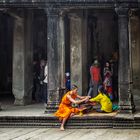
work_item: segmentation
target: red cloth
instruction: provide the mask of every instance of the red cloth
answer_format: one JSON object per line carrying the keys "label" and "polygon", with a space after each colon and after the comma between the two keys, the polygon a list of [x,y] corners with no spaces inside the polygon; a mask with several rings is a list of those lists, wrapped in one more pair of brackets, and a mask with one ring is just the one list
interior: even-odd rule
{"label": "red cloth", "polygon": [[100,78],[100,68],[99,67],[91,66],[90,71],[92,77],[92,81],[93,79],[94,81],[99,82]]}

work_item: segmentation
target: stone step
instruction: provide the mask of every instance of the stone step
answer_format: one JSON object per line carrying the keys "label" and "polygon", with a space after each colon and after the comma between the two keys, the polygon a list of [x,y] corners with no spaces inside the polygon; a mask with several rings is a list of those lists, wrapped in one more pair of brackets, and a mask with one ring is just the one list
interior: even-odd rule
{"label": "stone step", "polygon": [[[81,117],[73,117],[70,119],[68,121],[66,125],[67,128],[88,128],[140,128],[140,118],[130,119],[120,118],[105,116],[101,117],[97,116],[85,116]],[[0,116],[0,127],[35,127],[56,128],[60,127],[60,123],[58,119],[56,117],[52,116],[51,117],[45,116],[25,116],[26,117],[20,116]]]}

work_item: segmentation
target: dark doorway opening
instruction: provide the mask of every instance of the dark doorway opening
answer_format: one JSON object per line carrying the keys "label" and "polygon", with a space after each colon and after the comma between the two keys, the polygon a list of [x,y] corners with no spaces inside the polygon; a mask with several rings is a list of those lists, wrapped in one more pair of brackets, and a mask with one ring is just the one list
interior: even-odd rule
{"label": "dark doorway opening", "polygon": [[[89,70],[92,63],[95,59],[98,59],[100,63],[101,69],[102,80],[104,79],[103,76],[103,71],[105,64],[106,61],[109,61],[111,65],[113,73],[112,79],[113,85],[112,84],[113,88],[114,99],[118,101],[118,65],[119,57],[118,38],[118,21],[117,16],[114,10],[75,10],[75,16],[76,14],[77,16],[80,12],[82,15],[83,21],[87,20],[85,21],[88,23],[84,25],[88,26],[86,27],[83,26],[83,28],[86,28],[87,32],[84,32],[82,28],[82,36],[84,36],[85,40],[87,40],[87,44],[86,44],[84,49],[87,54],[87,58],[83,57],[87,60],[87,63],[82,66],[87,68],[86,78],[88,82],[83,81],[87,88],[87,93],[89,89],[89,87],[88,86],[90,82],[90,74]],[[66,72],[70,72],[71,73],[71,54],[70,37],[71,39],[70,30],[70,20],[69,16],[72,14],[69,12],[65,18],[65,60]],[[72,13],[74,12],[74,10],[73,9]]]}
{"label": "dark doorway opening", "polygon": [[9,102],[13,104],[14,100],[14,97],[12,93],[12,65],[13,47],[13,22],[14,22],[12,17],[5,13],[1,13],[0,16],[0,102]]}
{"label": "dark doorway opening", "polygon": [[[111,10],[90,10],[88,13],[88,31],[87,38],[88,42],[87,46],[88,50],[88,72],[90,68],[90,67],[94,60],[98,60],[100,64],[101,73],[102,81],[103,82],[105,77],[104,76],[104,71],[105,63],[108,62],[110,63],[110,67],[112,72],[112,86],[114,99],[112,100],[118,100],[118,57],[119,53],[118,42],[118,23],[117,16],[115,12]],[[88,80],[90,83],[90,73],[88,73]]]}
{"label": "dark doorway opening", "polygon": [[43,74],[40,66],[43,65],[40,63],[43,63],[44,67],[43,69],[45,69],[45,64],[47,61],[47,20],[46,15],[44,11],[45,10],[42,10],[34,9],[33,14],[33,87],[32,96],[32,100],[36,102],[43,102],[44,99],[41,98],[45,98],[42,96],[46,93],[42,93],[44,92],[44,88],[41,84],[40,86],[40,77],[42,80],[42,73],[44,76],[44,71]]}

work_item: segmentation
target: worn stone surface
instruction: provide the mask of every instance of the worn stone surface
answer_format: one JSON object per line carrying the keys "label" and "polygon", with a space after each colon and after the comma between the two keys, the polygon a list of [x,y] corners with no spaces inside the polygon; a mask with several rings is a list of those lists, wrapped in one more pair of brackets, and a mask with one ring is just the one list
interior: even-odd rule
{"label": "worn stone surface", "polygon": [[0,139],[11,140],[23,140],[27,139],[34,140],[70,140],[74,138],[80,140],[88,140],[86,139],[93,140],[103,140],[101,139],[108,140],[139,140],[140,138],[139,130],[121,130],[103,129],[66,129],[66,131],[61,131],[57,128],[40,128],[42,129],[36,128],[25,128],[27,129],[21,128],[0,128]]}

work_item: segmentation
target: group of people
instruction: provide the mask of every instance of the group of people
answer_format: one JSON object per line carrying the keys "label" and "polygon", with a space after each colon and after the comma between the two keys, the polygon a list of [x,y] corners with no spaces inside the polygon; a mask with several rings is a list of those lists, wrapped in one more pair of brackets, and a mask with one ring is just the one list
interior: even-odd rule
{"label": "group of people", "polygon": [[109,61],[108,63],[108,60],[105,64],[105,66],[101,72],[101,70],[100,65],[98,61],[99,60],[95,60],[91,66],[90,69],[90,74],[91,78],[90,83],[90,88],[88,94],[88,96],[94,97],[97,96],[98,92],[98,87],[99,85],[103,85],[104,89],[104,92],[108,95],[111,100],[113,100],[114,96],[113,98],[112,82],[113,69],[112,71]]}
{"label": "group of people", "polygon": [[[91,96],[79,96],[77,92],[78,88],[76,85],[73,85],[71,90],[66,93],[63,97],[60,104],[58,109],[56,113],[55,112],[55,116],[57,116],[61,122],[60,130],[65,130],[64,127],[65,124],[68,119],[74,115],[79,113],[80,114],[86,110],[88,109],[87,106],[81,107],[79,106],[83,104],[81,103],[85,103],[89,104],[89,106],[93,106],[97,104],[95,103],[99,103],[101,106],[100,108],[96,109],[96,111],[101,112],[108,112],[106,113],[112,112],[112,103],[109,97],[104,93],[104,89],[103,86],[99,86],[98,89],[98,95],[92,99]],[[77,104],[77,106],[75,107],[71,105],[73,104]]]}
{"label": "group of people", "polygon": [[[113,97],[112,83],[112,79],[113,71],[110,66],[110,63],[108,62],[105,63],[105,66],[102,71],[103,71],[103,74],[101,74],[100,64],[99,64],[98,60],[94,60],[94,61],[90,68],[90,74],[91,78],[90,83],[90,87],[87,96],[79,96],[77,92],[78,88],[76,85],[73,85],[71,89],[70,86],[70,73],[66,73],[66,87],[69,91],[64,95],[62,99],[58,109],[56,113],[55,112],[55,116],[57,116],[61,122],[60,130],[64,130],[64,126],[67,120],[74,115],[80,113],[78,114],[83,114],[85,111],[86,113],[90,106],[90,108],[94,109],[94,106],[98,103],[100,104],[100,108],[96,108],[96,111],[102,113],[107,112],[105,113],[109,113],[113,111],[113,107],[112,103]],[[76,104],[76,106],[73,106],[73,104]]]}
{"label": "group of people", "polygon": [[47,61],[43,59],[39,60],[41,61],[34,61],[33,66],[33,84],[34,88],[33,89],[32,96],[33,100],[37,101],[38,102],[42,102],[46,104],[47,102],[47,91],[48,75],[48,68]]}

